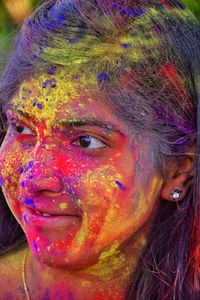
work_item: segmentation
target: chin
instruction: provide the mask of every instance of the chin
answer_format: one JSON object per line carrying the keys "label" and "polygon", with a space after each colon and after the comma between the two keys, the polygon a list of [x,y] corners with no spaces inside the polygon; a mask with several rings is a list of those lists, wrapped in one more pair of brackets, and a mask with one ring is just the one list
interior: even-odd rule
{"label": "chin", "polygon": [[65,269],[73,271],[81,270],[89,267],[94,264],[98,262],[98,259],[99,255],[90,253],[83,251],[80,252],[82,253],[71,253],[67,253],[69,250],[64,251],[66,252],[54,253],[53,248],[50,253],[47,250],[41,251],[37,253],[36,254],[35,249],[30,249],[35,258],[41,263],[53,268]]}

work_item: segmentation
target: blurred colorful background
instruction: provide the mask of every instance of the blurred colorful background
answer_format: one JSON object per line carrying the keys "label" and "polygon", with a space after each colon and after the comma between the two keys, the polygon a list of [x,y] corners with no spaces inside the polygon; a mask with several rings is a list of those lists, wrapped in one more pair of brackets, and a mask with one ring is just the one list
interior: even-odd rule
{"label": "blurred colorful background", "polygon": [[[30,13],[34,7],[38,4],[39,0],[0,0],[0,73],[3,68],[5,64],[5,62],[9,55],[12,45],[16,30],[20,25],[26,15]],[[200,0],[182,0],[183,3],[190,8],[200,21]]]}

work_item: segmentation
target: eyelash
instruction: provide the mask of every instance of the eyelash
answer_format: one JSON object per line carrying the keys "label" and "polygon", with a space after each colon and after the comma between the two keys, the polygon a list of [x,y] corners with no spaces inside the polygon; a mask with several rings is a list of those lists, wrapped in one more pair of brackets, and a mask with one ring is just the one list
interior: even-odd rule
{"label": "eyelash", "polygon": [[[30,127],[26,125],[21,122],[13,121],[12,119],[11,124],[12,128],[17,135],[20,135],[25,137],[33,136],[37,136],[35,135],[33,130],[29,128]],[[96,151],[100,149],[102,149],[108,146],[106,143],[97,137],[92,136],[90,133],[84,133],[81,135],[77,135],[75,139],[73,139],[72,143],[73,143],[79,139],[79,142],[81,138],[88,137],[93,139],[97,141],[97,143],[102,143],[102,147],[92,148],[85,148],[80,146],[82,145],[75,145],[74,143],[74,146],[81,147],[83,149],[93,151],[91,150]],[[33,134],[24,134],[17,131],[17,127],[23,127],[21,128],[27,127],[31,132],[32,130]]]}

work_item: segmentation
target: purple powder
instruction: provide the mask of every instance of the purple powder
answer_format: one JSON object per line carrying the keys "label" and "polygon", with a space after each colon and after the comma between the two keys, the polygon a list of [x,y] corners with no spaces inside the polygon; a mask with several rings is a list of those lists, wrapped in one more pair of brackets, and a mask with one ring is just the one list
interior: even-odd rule
{"label": "purple powder", "polygon": [[31,198],[26,198],[24,202],[24,203],[33,208],[35,208],[35,204],[33,199]]}
{"label": "purple powder", "polygon": [[121,182],[117,181],[116,180],[116,184],[119,186],[120,190],[124,191],[125,189],[126,191],[126,188]]}

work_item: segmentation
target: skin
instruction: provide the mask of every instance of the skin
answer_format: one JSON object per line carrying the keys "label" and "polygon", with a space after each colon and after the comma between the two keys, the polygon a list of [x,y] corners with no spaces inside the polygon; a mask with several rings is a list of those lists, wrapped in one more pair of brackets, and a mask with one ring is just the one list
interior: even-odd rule
{"label": "skin", "polygon": [[[142,136],[129,128],[125,122],[118,118],[104,100],[104,96],[92,82],[89,89],[85,79],[73,80],[62,71],[51,76],[44,74],[23,83],[18,93],[6,109],[9,124],[9,128],[0,152],[0,163],[2,188],[9,207],[26,234],[30,250],[26,266],[26,276],[30,294],[42,300],[47,292],[49,299],[61,299],[67,295],[67,299],[123,299],[130,278],[145,247],[150,229],[158,206],[158,202],[163,182],[157,171],[154,155],[154,138],[150,135]],[[38,217],[35,210],[56,214],[58,217]],[[105,124],[88,124],[90,119],[100,121]]]}

